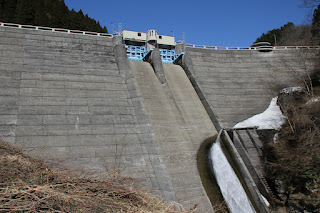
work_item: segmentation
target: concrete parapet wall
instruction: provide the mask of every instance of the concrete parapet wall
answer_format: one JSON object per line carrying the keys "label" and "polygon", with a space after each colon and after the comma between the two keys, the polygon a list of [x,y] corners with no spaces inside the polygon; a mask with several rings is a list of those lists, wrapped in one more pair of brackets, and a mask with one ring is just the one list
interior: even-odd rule
{"label": "concrete parapet wall", "polygon": [[269,52],[260,52],[256,50],[217,50],[190,48],[186,48],[184,59],[182,63],[188,71],[196,86],[199,87],[200,94],[210,107],[218,122],[216,122],[224,128],[231,128],[238,122],[242,121],[256,114],[263,112],[268,106],[272,97],[276,96],[280,89],[285,87],[296,86],[303,80],[302,76],[308,73],[313,64],[313,60],[318,49],[298,49],[276,50]]}

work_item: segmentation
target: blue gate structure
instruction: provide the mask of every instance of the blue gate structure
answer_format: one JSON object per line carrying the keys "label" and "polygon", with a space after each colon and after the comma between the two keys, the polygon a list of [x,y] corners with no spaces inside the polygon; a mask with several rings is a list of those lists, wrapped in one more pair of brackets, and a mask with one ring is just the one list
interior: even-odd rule
{"label": "blue gate structure", "polygon": [[[125,45],[125,46],[127,50],[127,56],[129,60],[136,61],[143,61],[144,56],[147,54],[146,48],[143,46]],[[176,59],[175,50],[163,49],[159,49],[162,61],[162,63],[171,64],[173,64],[174,60]]]}
{"label": "blue gate structure", "polygon": [[126,45],[125,48],[126,46],[127,51],[127,55],[129,60],[138,61],[142,61],[143,58],[146,52],[146,48],[143,46]]}
{"label": "blue gate structure", "polygon": [[163,63],[172,64],[173,64],[173,62],[175,59],[175,50],[163,49],[159,49],[161,57]]}

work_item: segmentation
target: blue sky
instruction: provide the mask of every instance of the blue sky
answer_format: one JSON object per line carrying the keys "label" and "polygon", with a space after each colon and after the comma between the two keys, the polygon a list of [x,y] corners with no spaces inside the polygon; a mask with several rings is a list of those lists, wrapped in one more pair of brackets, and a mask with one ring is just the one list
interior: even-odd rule
{"label": "blue sky", "polygon": [[121,0],[65,0],[66,5],[71,9],[73,8],[77,11],[82,8],[83,13],[99,21],[101,25],[106,26],[111,33],[112,31],[112,21],[117,29],[120,22],[124,30],[131,30],[145,32],[151,29],[156,29],[159,34],[170,35],[174,34],[177,40],[181,40],[183,32],[185,34],[186,42],[192,44],[199,44],[217,46],[249,46],[263,33],[283,25],[290,21],[296,25],[307,24],[306,9],[302,7],[302,0],[270,0],[266,1],[256,0],[188,0],[181,1],[167,0],[141,0],[137,1]]}

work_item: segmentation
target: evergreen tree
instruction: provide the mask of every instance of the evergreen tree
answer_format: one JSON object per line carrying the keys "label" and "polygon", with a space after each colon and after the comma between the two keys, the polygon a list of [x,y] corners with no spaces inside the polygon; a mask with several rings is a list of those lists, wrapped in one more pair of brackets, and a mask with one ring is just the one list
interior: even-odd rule
{"label": "evergreen tree", "polygon": [[64,1],[55,1],[52,5],[49,12],[51,16],[50,22],[49,22],[51,27],[67,28],[67,18],[69,11],[65,4],[64,5]]}
{"label": "evergreen tree", "polygon": [[34,6],[35,6],[34,24],[34,25],[41,26],[47,26],[49,21],[49,19],[46,10],[43,8],[45,8],[44,1],[36,1]]}
{"label": "evergreen tree", "polygon": [[4,0],[0,0],[0,19],[2,19],[3,21],[4,17],[5,5],[5,1]]}
{"label": "evergreen tree", "polygon": [[33,25],[34,23],[35,8],[34,8],[32,0],[18,0],[16,8],[15,21],[18,23],[24,24],[28,24]]}
{"label": "evergreen tree", "polygon": [[0,0],[0,20],[2,20],[4,22],[9,22],[13,20],[14,20],[15,16],[16,6],[17,4],[17,0]]}
{"label": "evergreen tree", "polygon": [[0,21],[4,22],[35,25],[41,26],[45,26],[59,28],[64,28],[77,30],[90,31],[102,32],[107,33],[106,27],[102,28],[99,23],[92,19],[87,15],[84,15],[82,11],[77,12],[72,8],[71,12],[65,4],[64,0],[0,0]]}
{"label": "evergreen tree", "polygon": [[311,30],[313,38],[313,42],[317,45],[320,45],[320,3],[317,8],[315,10],[313,15],[313,19],[312,26]]}
{"label": "evergreen tree", "polygon": [[[264,32],[261,37],[257,38],[255,42],[268,42],[272,45],[274,46],[277,45],[281,45],[282,44],[278,42],[281,41],[281,37],[282,37],[284,32],[286,31],[290,31],[291,30],[295,27],[293,23],[292,22],[288,22],[287,24],[279,28],[268,31],[266,34]],[[276,43],[277,41],[277,44]]]}

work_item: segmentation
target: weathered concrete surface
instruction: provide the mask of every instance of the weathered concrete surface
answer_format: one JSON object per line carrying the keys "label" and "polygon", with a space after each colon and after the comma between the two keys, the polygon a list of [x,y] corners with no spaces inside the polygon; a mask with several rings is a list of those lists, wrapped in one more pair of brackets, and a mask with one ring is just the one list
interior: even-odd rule
{"label": "weathered concrete surface", "polygon": [[242,121],[256,114],[263,112],[268,106],[272,97],[276,96],[280,89],[291,86],[295,86],[301,82],[303,75],[307,74],[308,68],[312,67],[312,60],[315,56],[315,50],[298,50],[294,49],[282,50],[275,50],[271,52],[261,52],[254,50],[216,50],[193,48],[186,48],[182,63],[194,85],[206,108],[216,127],[231,128],[238,122]]}
{"label": "weathered concrete surface", "polygon": [[[306,68],[311,66],[309,53],[293,50],[282,50],[265,53],[254,51],[211,50],[187,48],[182,64],[186,71],[179,66],[158,64],[153,70],[149,63],[137,62],[128,63],[123,45],[113,46],[118,43],[109,38],[0,27],[0,137],[25,148],[31,153],[61,165],[81,169],[87,172],[105,172],[116,168],[122,170],[123,174],[141,179],[166,200],[178,201],[188,208],[201,201],[198,211],[205,212],[212,207],[202,186],[196,163],[196,155],[201,143],[217,134],[212,122],[218,127],[231,127],[236,123],[263,111],[280,88],[295,85],[301,79],[300,74],[305,74]],[[159,54],[154,54],[152,59],[155,63]]]}
{"label": "weathered concrete surface", "polygon": [[262,149],[263,145],[255,129],[238,129],[232,131],[232,141],[235,148],[241,157],[245,165],[259,190],[261,194],[271,202],[274,202],[265,184],[262,180],[264,178],[265,172]]}
{"label": "weathered concrete surface", "polygon": [[[141,103],[141,99],[137,90],[135,81],[128,71],[129,65],[117,66],[112,38],[77,35],[22,29],[17,29],[0,27],[0,138],[24,147],[30,153],[44,158],[56,164],[91,172],[98,173],[118,169],[125,175],[141,179],[166,200],[175,201],[175,197],[169,177],[164,164],[149,120]],[[121,50],[117,48],[116,53],[121,56]],[[120,56],[117,61],[121,60]]]}
{"label": "weathered concrete surface", "polygon": [[234,143],[229,136],[229,134],[224,130],[223,129],[221,138],[223,138],[223,140],[222,141],[227,148],[237,166],[246,185],[256,206],[257,207],[259,212],[261,212],[265,213],[270,212],[270,210],[263,199],[261,195],[262,193],[269,201],[269,194],[265,194],[257,185],[249,170],[245,161],[248,158],[243,158],[239,152],[238,148],[236,148]]}
{"label": "weathered concrete surface", "polygon": [[196,155],[201,143],[206,139],[215,136],[217,132],[205,110],[195,91],[182,68],[176,65],[163,65],[166,80],[168,88],[160,82],[149,63],[143,62],[130,62],[132,70],[137,81],[143,98],[147,113],[149,117],[162,153],[165,165],[166,165],[178,202],[184,205],[184,207],[189,208],[200,202],[198,209],[199,212],[206,212],[212,208],[209,200],[203,188],[197,168]]}

